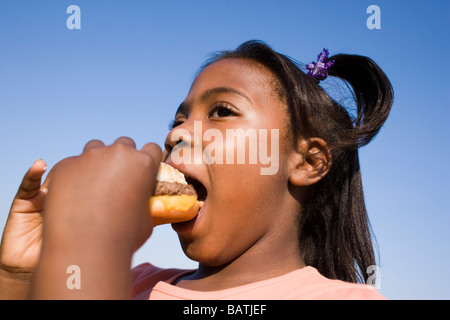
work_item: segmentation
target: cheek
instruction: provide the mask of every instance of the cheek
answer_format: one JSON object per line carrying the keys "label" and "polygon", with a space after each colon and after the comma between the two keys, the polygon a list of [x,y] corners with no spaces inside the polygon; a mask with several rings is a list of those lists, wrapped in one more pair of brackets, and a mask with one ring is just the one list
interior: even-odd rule
{"label": "cheek", "polygon": [[220,229],[228,225],[227,235],[242,232],[244,228],[262,229],[274,219],[276,210],[280,208],[284,197],[283,195],[288,193],[287,183],[288,179],[287,172],[287,150],[285,145],[280,144],[279,135],[274,139],[267,138],[267,144],[263,143],[267,136],[259,137],[250,137],[251,130],[247,129],[247,138],[241,138],[241,142],[229,140],[223,147],[223,153],[232,163],[214,164],[210,166],[210,171],[212,183],[208,201],[213,209],[209,221]]}
{"label": "cheek", "polygon": [[261,176],[258,170],[251,170],[246,166],[234,165],[222,169],[220,176],[215,181],[214,190],[208,200],[212,210],[208,212],[202,234],[191,242],[185,247],[186,253],[189,257],[206,265],[214,266],[223,264],[235,259],[265,235],[277,220],[277,211],[280,207],[279,202],[281,198],[279,194],[283,189],[277,176]]}
{"label": "cheek", "polygon": [[263,206],[266,202],[270,202],[270,198],[275,196],[274,191],[281,191],[278,186],[277,175],[261,175],[260,171],[261,167],[256,165],[227,165],[221,172],[219,176],[215,179],[213,187],[215,205],[223,205],[230,210],[233,209],[233,214],[239,215],[243,215],[242,211],[248,212]]}

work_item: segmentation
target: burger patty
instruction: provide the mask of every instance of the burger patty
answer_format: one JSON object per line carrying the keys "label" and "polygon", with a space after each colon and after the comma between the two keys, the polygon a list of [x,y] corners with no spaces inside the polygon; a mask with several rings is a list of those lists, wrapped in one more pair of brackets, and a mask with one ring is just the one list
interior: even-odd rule
{"label": "burger patty", "polygon": [[197,194],[193,186],[189,184],[186,184],[186,185],[174,182],[170,182],[158,181],[156,187],[154,195],[156,196],[161,195],[178,195],[183,194],[191,196],[197,196]]}

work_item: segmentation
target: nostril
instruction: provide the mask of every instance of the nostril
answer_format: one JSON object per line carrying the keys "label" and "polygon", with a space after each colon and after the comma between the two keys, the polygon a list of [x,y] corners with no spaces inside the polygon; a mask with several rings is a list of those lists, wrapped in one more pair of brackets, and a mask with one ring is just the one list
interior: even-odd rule
{"label": "nostril", "polygon": [[186,150],[190,148],[190,145],[185,141],[181,139],[177,141],[173,147],[172,146],[171,152],[178,152],[176,153],[183,152],[189,152]]}
{"label": "nostril", "polygon": [[181,136],[178,137],[178,140],[173,139],[173,140],[169,138],[170,134],[166,139],[164,146],[168,153],[171,153],[174,148],[175,147],[180,143],[183,141],[183,137]]}
{"label": "nostril", "polygon": [[164,146],[166,151],[167,151],[168,154],[170,154],[173,148],[169,143],[165,142]]}

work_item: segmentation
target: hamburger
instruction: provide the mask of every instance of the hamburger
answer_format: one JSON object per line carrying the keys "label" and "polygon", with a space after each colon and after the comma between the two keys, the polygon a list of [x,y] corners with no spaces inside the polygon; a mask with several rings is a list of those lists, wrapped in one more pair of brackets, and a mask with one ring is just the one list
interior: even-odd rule
{"label": "hamburger", "polygon": [[153,195],[150,199],[150,211],[155,226],[163,224],[183,222],[188,221],[194,218],[203,204],[203,201],[198,201],[197,193],[193,186],[187,183],[184,174],[169,165],[165,163],[161,163],[156,179],[157,183]]}

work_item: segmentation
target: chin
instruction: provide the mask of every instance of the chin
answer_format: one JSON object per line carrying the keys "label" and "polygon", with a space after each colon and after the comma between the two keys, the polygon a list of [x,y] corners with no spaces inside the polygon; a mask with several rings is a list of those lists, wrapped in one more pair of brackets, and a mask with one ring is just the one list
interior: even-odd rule
{"label": "chin", "polygon": [[180,242],[183,250],[186,256],[190,259],[196,261],[200,264],[204,266],[212,267],[216,267],[221,266],[233,260],[233,258],[229,257],[229,254],[226,254],[227,249],[226,247],[221,250],[212,245],[211,246],[211,242],[200,243],[200,241],[186,241],[180,238]]}

